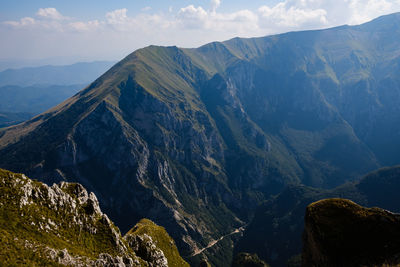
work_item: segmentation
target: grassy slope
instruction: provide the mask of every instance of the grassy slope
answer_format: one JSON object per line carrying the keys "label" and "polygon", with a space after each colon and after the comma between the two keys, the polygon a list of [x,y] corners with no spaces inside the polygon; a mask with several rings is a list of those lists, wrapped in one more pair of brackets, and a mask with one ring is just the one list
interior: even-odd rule
{"label": "grassy slope", "polygon": [[[39,254],[48,246],[55,249],[62,249],[66,248],[72,255],[89,257],[91,259],[96,259],[100,253],[109,253],[112,255],[119,255],[117,248],[113,243],[113,236],[108,227],[100,217],[95,220],[91,226],[97,228],[97,234],[92,234],[86,231],[82,230],[80,226],[71,222],[74,215],[68,210],[61,209],[56,211],[49,206],[50,200],[46,199],[33,201],[33,203],[28,205],[21,205],[20,201],[24,194],[22,190],[25,185],[30,183],[29,179],[25,178],[20,174],[15,174],[4,170],[0,170],[1,184],[1,215],[0,228],[6,233],[5,237],[13,237],[15,242],[13,245],[19,249],[3,247],[2,252],[5,252],[3,256],[9,255],[10,260],[21,258],[21,260],[30,259],[29,254],[19,254],[18,249],[25,251],[24,244],[25,240],[37,247]],[[45,225],[49,219],[54,223],[55,227],[49,230],[41,230],[39,225]],[[40,188],[45,192],[48,190],[39,182],[33,182],[33,188]],[[81,217],[86,216],[82,206]]]}
{"label": "grassy slope", "polygon": [[189,267],[189,264],[182,259],[176,247],[174,240],[171,238],[163,227],[157,225],[153,222],[147,219],[143,219],[137,223],[134,228],[133,228],[125,235],[141,235],[146,234],[152,237],[155,242],[156,246],[163,251],[165,256],[168,260],[168,265],[174,267],[178,267],[183,266]]}
{"label": "grassy slope", "polygon": [[[0,262],[7,265],[17,265],[21,264],[45,266],[57,266],[58,264],[50,259],[48,253],[49,248],[59,251],[66,248],[71,256],[92,260],[96,260],[101,253],[107,253],[113,256],[121,255],[121,248],[116,243],[114,231],[119,235],[119,240],[129,249],[123,254],[135,258],[135,254],[127,245],[120,235],[118,228],[111,223],[111,225],[99,215],[95,214],[93,219],[87,218],[93,214],[89,207],[77,205],[77,215],[69,206],[72,200],[78,202],[76,192],[77,184],[70,184],[62,189],[67,195],[67,205],[56,202],[57,210],[51,205],[49,189],[42,183],[30,180],[21,174],[17,174],[0,169],[0,219],[1,243]],[[180,256],[174,242],[164,229],[148,220],[144,220],[133,228],[139,230],[134,234],[146,234],[151,236],[161,250],[165,250],[165,255],[169,261],[177,266],[183,266],[187,265]],[[24,191],[31,183],[33,197],[27,197],[28,205],[21,204],[25,195]],[[83,220],[83,224],[75,223],[77,219]],[[141,264],[146,264],[139,258]],[[39,197],[35,197],[37,193]]]}

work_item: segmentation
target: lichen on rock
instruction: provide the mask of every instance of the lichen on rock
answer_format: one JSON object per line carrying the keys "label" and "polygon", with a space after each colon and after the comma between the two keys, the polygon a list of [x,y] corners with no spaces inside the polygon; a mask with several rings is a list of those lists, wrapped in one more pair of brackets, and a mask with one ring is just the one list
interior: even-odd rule
{"label": "lichen on rock", "polygon": [[[165,231],[160,235],[154,235],[150,232],[142,232],[138,235],[129,235],[123,238],[120,231],[100,208],[99,203],[94,193],[89,193],[81,184],[62,182],[51,186],[32,180],[21,174],[17,174],[0,169],[0,261],[6,265],[39,265],[56,266],[60,265],[75,266],[158,266],[168,267],[168,261],[158,243],[163,243],[156,238],[170,238]],[[172,239],[172,244],[179,258],[185,263],[180,257]],[[154,227],[158,227],[153,223]]]}

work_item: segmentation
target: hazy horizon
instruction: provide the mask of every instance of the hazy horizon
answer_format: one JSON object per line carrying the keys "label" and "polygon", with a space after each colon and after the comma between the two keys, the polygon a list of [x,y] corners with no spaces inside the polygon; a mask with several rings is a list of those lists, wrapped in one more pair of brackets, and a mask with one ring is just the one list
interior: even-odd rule
{"label": "hazy horizon", "polygon": [[236,37],[256,37],[293,31],[327,28],[347,24],[354,25],[366,22],[380,16],[400,11],[400,0],[370,0],[366,1],[350,0],[331,1],[299,0],[240,1],[209,0],[193,1],[182,0],[176,1],[133,1],[121,0],[103,3],[96,1],[65,1],[54,2],[42,0],[32,2],[27,0],[17,2],[0,2],[0,33],[4,38],[0,45],[0,68],[51,65],[66,65],[78,62],[103,61],[118,61],[136,49],[150,45],[189,47],[197,47],[212,41],[221,41]]}

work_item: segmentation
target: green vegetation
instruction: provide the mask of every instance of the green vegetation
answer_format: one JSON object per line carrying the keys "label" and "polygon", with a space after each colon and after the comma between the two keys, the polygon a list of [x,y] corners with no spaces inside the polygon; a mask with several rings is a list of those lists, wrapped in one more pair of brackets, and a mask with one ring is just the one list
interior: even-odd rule
{"label": "green vegetation", "polygon": [[[57,250],[61,250],[66,249],[73,256],[85,257],[92,260],[96,260],[100,253],[108,253],[114,256],[119,255],[119,249],[116,243],[115,236],[109,223],[99,214],[89,214],[85,210],[83,206],[78,206],[76,211],[72,210],[69,202],[78,202],[77,195],[73,194],[64,195],[66,203],[53,203],[51,202],[61,200],[56,198],[53,200],[50,198],[53,193],[52,189],[38,182],[31,181],[20,174],[15,174],[4,170],[0,170],[0,177],[1,181],[0,194],[1,209],[0,228],[4,233],[8,233],[4,237],[13,237],[15,241],[14,247],[5,246],[2,250],[22,261],[32,258],[29,254],[19,253],[14,250],[16,246],[24,252],[30,251],[24,242],[26,242],[36,249],[32,250],[44,255],[47,247]],[[93,215],[93,218],[87,218]]]}
{"label": "green vegetation", "polygon": [[40,249],[33,250],[29,243],[24,240],[20,240],[8,231],[2,230],[0,232],[0,240],[1,244],[0,259],[1,263],[5,266],[19,266],[23,265],[30,266],[63,266],[60,264],[58,264],[50,259],[47,258],[44,251],[40,251]]}
{"label": "green vegetation", "polygon": [[[135,260],[147,266],[146,261],[137,257],[133,247],[129,247],[127,243],[121,235],[118,228],[104,215],[99,210],[97,201],[93,195],[89,195],[81,185],[72,183],[64,183],[50,187],[39,182],[33,181],[21,174],[16,174],[0,168],[0,229],[1,233],[0,262],[8,266],[19,265],[57,266],[61,263],[68,264],[92,264],[98,259],[100,254],[106,253],[113,257],[118,256]],[[135,235],[141,235],[146,234],[152,237],[156,247],[165,250],[165,255],[173,266],[188,266],[180,256],[174,242],[163,228],[156,225],[148,220],[143,220],[132,229]]]}
{"label": "green vegetation", "polygon": [[189,264],[183,260],[178,251],[175,244],[174,240],[171,238],[163,227],[157,225],[153,222],[147,219],[143,219],[137,223],[134,228],[131,229],[125,236],[133,236],[146,234],[150,236],[154,241],[155,245],[162,250],[165,256],[168,260],[168,266],[175,267],[185,266],[189,267]]}

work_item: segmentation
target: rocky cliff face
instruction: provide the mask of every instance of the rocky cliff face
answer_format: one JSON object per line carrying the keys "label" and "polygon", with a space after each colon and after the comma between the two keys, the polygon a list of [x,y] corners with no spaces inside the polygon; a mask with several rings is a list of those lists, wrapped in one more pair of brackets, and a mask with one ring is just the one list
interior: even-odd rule
{"label": "rocky cliff face", "polygon": [[304,228],[304,214],[306,207],[312,203],[322,199],[333,198],[346,198],[367,207],[379,207],[396,212],[400,212],[400,196],[398,193],[400,189],[400,166],[394,166],[380,169],[370,173],[357,182],[342,185],[332,190],[317,189],[304,186],[289,186],[278,195],[271,198],[263,204],[259,206],[251,223],[247,226],[243,236],[236,246],[234,251],[237,253],[244,251],[255,253],[261,258],[273,266],[300,266],[296,263],[301,261],[302,239],[302,235]]}
{"label": "rocky cliff face", "polygon": [[62,182],[51,186],[31,180],[24,175],[0,170],[0,206],[1,214],[0,218],[1,244],[0,261],[6,265],[38,265],[99,266],[189,266],[180,256],[174,242],[164,230],[150,221],[146,220],[146,226],[140,223],[134,227],[132,232],[123,237],[119,230],[101,210],[96,196],[92,193],[88,193],[84,187],[79,184]]}
{"label": "rocky cliff face", "polygon": [[[152,46],[135,51],[78,94],[56,107],[23,124],[0,131],[0,166],[15,171],[23,172],[50,184],[61,181],[77,181],[97,194],[103,208],[125,233],[135,221],[147,217],[164,226],[174,238],[185,257],[197,262],[191,255],[245,224],[258,204],[273,194],[279,193],[285,185],[303,183],[311,186],[332,187],[357,178],[380,165],[399,161],[398,128],[400,119],[396,114],[384,120],[374,114],[384,114],[398,109],[400,82],[395,74],[398,70],[399,38],[386,38],[400,35],[397,25],[400,17],[396,14],[364,25],[249,39],[236,38],[222,43],[213,43],[194,49]],[[219,255],[232,255],[232,243],[224,239],[226,251],[209,255],[209,250],[203,250],[214,264],[229,265],[231,259],[222,259]],[[390,153],[383,155],[382,142]],[[389,74],[382,69],[392,70]]]}
{"label": "rocky cliff face", "polygon": [[365,208],[358,205],[351,201],[343,199],[329,199],[316,202],[307,207],[305,218],[304,243],[302,256],[303,266],[398,266],[400,262],[400,215],[378,208]]}

